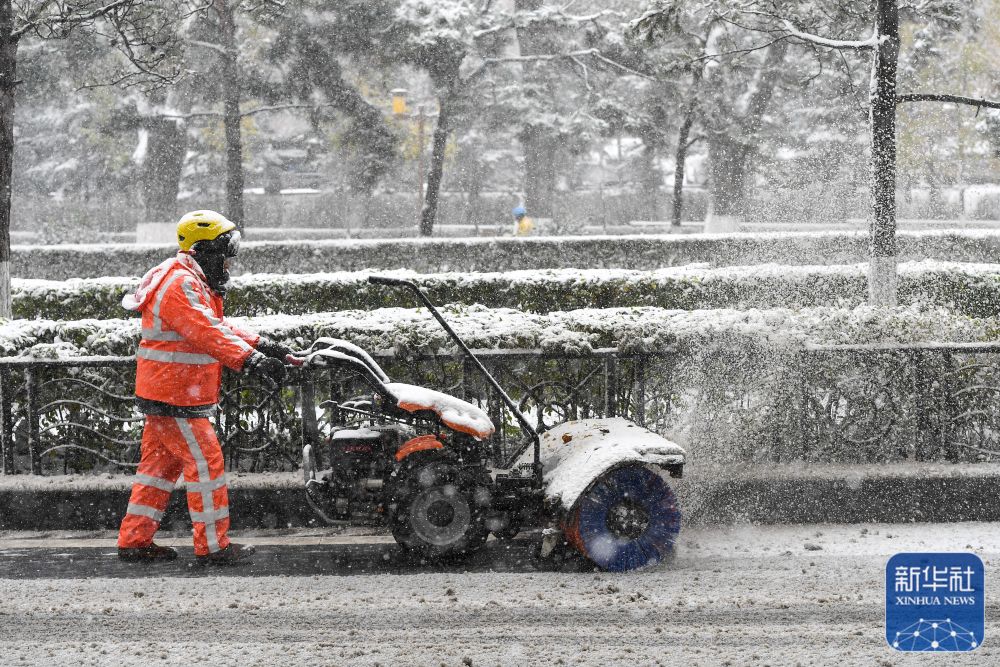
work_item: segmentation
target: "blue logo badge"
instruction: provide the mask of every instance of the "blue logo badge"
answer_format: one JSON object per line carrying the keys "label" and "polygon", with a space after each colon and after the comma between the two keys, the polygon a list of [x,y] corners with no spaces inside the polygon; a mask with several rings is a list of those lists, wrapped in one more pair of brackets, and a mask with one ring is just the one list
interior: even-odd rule
{"label": "blue logo badge", "polygon": [[890,646],[901,651],[972,651],[983,642],[985,624],[984,599],[984,568],[982,560],[973,553],[900,553],[889,559],[886,568],[886,639]]}

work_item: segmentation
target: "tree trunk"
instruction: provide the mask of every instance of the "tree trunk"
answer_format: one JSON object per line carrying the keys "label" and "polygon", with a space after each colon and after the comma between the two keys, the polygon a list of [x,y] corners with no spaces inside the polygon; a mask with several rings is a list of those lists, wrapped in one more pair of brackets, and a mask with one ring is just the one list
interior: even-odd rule
{"label": "tree trunk", "polygon": [[[529,215],[534,217],[553,218],[555,187],[557,175],[556,158],[559,141],[557,136],[552,130],[536,125],[524,124],[518,136],[524,152],[524,203]],[[553,53],[552,36],[537,25],[528,24],[517,28],[516,33],[519,55],[528,56]],[[521,75],[526,83],[546,88],[546,82],[543,78],[549,65],[524,64]],[[515,0],[514,6],[517,12],[531,12],[542,9],[544,0]],[[535,102],[532,108],[526,109],[526,118],[544,102]]]}
{"label": "tree trunk", "polygon": [[712,199],[712,216],[729,221],[739,221],[746,215],[748,192],[747,182],[751,172],[754,147],[740,139],[734,138],[726,134],[716,134],[709,140],[709,169]]}
{"label": "tree trunk", "polygon": [[556,177],[555,163],[556,141],[543,129],[528,127],[521,132],[521,141],[524,151],[524,180],[525,206],[532,217],[551,218],[553,214],[553,205]]}
{"label": "tree trunk", "polygon": [[688,138],[693,120],[693,114],[686,115],[680,128],[675,158],[675,169],[673,187],[671,226],[679,228],[682,223],[683,197],[683,186],[686,164],[686,159],[689,147]]}
{"label": "tree trunk", "polygon": [[663,180],[658,159],[657,143],[651,142],[644,145],[642,160],[642,170],[640,181],[644,199],[646,203],[644,215],[647,220],[656,221],[660,219],[659,210],[659,193]]}
{"label": "tree trunk", "polygon": [[928,200],[926,213],[927,217],[934,219],[947,219],[946,202],[945,204],[943,189],[946,184],[943,172],[939,170],[933,159],[928,161],[925,166],[925,172],[927,177],[928,193]]}
{"label": "tree trunk", "polygon": [[748,188],[752,181],[753,159],[756,154],[756,136],[762,126],[764,116],[771,100],[781,72],[780,67],[787,51],[787,41],[782,41],[769,46],[756,81],[756,88],[750,96],[745,113],[737,122],[738,130],[734,133],[731,128],[721,128],[709,134],[709,149],[711,200],[710,216],[706,223],[706,232],[714,224],[719,224],[719,231],[733,231],[736,224],[745,217],[750,193]]}
{"label": "tree trunk", "polygon": [[147,152],[141,175],[146,222],[164,222],[173,221],[176,216],[176,204],[187,147],[187,132],[183,121],[170,118],[154,117],[145,120],[144,126],[148,132]]}
{"label": "tree trunk", "polygon": [[895,131],[896,81],[899,46],[899,33],[897,0],[877,0],[876,29],[880,42],[874,51],[870,91],[870,131],[871,137],[870,182],[871,211],[869,249],[870,256],[869,279],[869,300],[872,305],[891,306],[896,304],[897,279],[896,274],[897,252],[895,233],[896,225],[895,193],[896,189],[896,154]]}
{"label": "tree trunk", "polygon": [[679,130],[677,148],[675,158],[675,169],[673,189],[673,204],[671,226],[676,227],[681,227],[683,204],[683,186],[687,153],[690,146],[689,137],[694,121],[701,81],[703,73],[703,66],[696,66],[692,73],[692,83],[688,101],[684,108],[682,123]]}
{"label": "tree trunk", "polygon": [[416,211],[422,220],[425,199],[426,172],[425,169],[425,136],[426,116],[423,105],[417,105],[417,177],[416,184],[417,204]]}
{"label": "tree trunk", "polygon": [[15,89],[17,84],[16,71],[18,41],[11,37],[14,21],[14,15],[11,0],[0,0],[0,318],[8,319],[12,317],[10,283],[10,233],[12,186],[12,171],[14,152]]}
{"label": "tree trunk", "polygon": [[432,142],[432,148],[431,161],[427,177],[426,193],[421,213],[420,232],[422,236],[432,236],[437,213],[446,147],[449,134],[450,112],[451,99],[449,94],[441,97],[440,108]]}
{"label": "tree trunk", "polygon": [[224,123],[226,143],[226,216],[242,229],[244,221],[244,203],[243,199],[244,177],[242,158],[242,146],[240,104],[241,95],[235,35],[236,31],[235,18],[232,6],[225,0],[214,0],[214,8],[219,20],[220,39],[224,52],[221,57],[224,103]]}

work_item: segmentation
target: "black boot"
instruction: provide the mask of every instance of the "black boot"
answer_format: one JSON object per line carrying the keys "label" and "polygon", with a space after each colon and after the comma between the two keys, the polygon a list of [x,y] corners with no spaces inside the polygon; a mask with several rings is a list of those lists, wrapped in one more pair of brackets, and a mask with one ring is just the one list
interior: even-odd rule
{"label": "black boot", "polygon": [[120,560],[128,562],[144,562],[171,561],[176,559],[178,555],[177,551],[170,547],[156,545],[155,542],[143,547],[123,548],[118,548],[118,556]]}
{"label": "black boot", "polygon": [[218,565],[227,566],[249,564],[252,560],[252,556],[255,551],[254,547],[250,545],[242,545],[235,543],[231,543],[224,548],[216,552],[205,555],[201,555],[196,557],[198,563],[202,565]]}

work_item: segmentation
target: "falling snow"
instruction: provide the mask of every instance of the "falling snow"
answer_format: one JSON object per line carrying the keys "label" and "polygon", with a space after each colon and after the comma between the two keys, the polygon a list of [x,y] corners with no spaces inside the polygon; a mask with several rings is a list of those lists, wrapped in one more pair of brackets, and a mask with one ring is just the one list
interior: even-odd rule
{"label": "falling snow", "polygon": [[[23,517],[61,516],[60,532],[0,532],[0,664],[517,665],[895,665],[907,662],[884,641],[883,578],[886,558],[903,551],[974,551],[992,568],[1000,548],[994,523],[921,523],[993,510],[981,495],[1000,475],[995,344],[1000,336],[1000,89],[996,81],[1000,0],[845,3],[736,3],[711,0],[347,0],[337,1],[76,0],[0,3],[0,82],[0,404],[0,505]],[[176,220],[195,208],[221,211],[238,226],[245,242],[214,289],[226,297],[227,323],[266,336],[272,357],[303,367],[258,403],[251,383],[239,387],[242,413],[215,420],[225,444],[233,499],[256,494],[365,521],[366,527],[245,531],[262,546],[255,572],[193,572],[188,535],[162,534],[182,555],[174,565],[137,571],[117,561],[112,533],[80,533],[83,497],[125,495],[138,454],[130,359],[145,331],[136,311],[153,306],[162,275],[180,261],[201,277],[206,245],[176,256]],[[674,559],[619,576],[593,569],[654,534],[643,499],[600,483],[629,465],[655,469],[676,495],[684,519]],[[424,304],[391,280],[419,285],[463,342],[498,363],[522,419],[466,380],[475,367]],[[330,459],[329,493],[304,494],[298,454],[304,442],[346,450]],[[346,396],[351,367],[369,366],[366,389],[427,423],[380,427],[377,398]],[[857,508],[879,508],[893,524],[724,524],[720,521],[788,521],[798,508],[840,521]],[[470,448],[456,453],[382,448],[418,429]],[[462,539],[483,551],[442,562],[419,558],[422,543],[444,548],[463,515]],[[318,425],[304,407],[314,394],[352,405],[317,408]],[[997,660],[989,637],[962,664]],[[604,513],[581,529],[581,495]],[[949,629],[916,624],[907,642]],[[181,405],[202,388],[190,382],[176,391]],[[252,514],[272,528],[280,507]],[[378,448],[392,468],[366,460]],[[59,507],[30,507],[55,496]]]}

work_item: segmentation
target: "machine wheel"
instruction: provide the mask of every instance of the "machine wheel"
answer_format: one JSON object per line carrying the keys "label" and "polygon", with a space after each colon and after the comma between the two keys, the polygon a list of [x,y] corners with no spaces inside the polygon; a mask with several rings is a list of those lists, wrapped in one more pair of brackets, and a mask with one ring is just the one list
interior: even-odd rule
{"label": "machine wheel", "polygon": [[613,469],[605,473],[583,494],[567,517],[564,526],[564,535],[581,553],[603,569],[611,571],[626,571],[658,563],[672,556],[676,537],[680,528],[680,513],[675,495],[660,475],[641,465],[630,465]]}
{"label": "machine wheel", "polygon": [[492,499],[491,489],[483,482],[483,475],[475,470],[464,469],[440,455],[421,456],[413,454],[394,476],[392,494],[395,507],[391,517],[391,527],[394,538],[404,550],[419,556],[435,559],[445,559],[471,553],[481,548],[489,534],[484,522]]}

